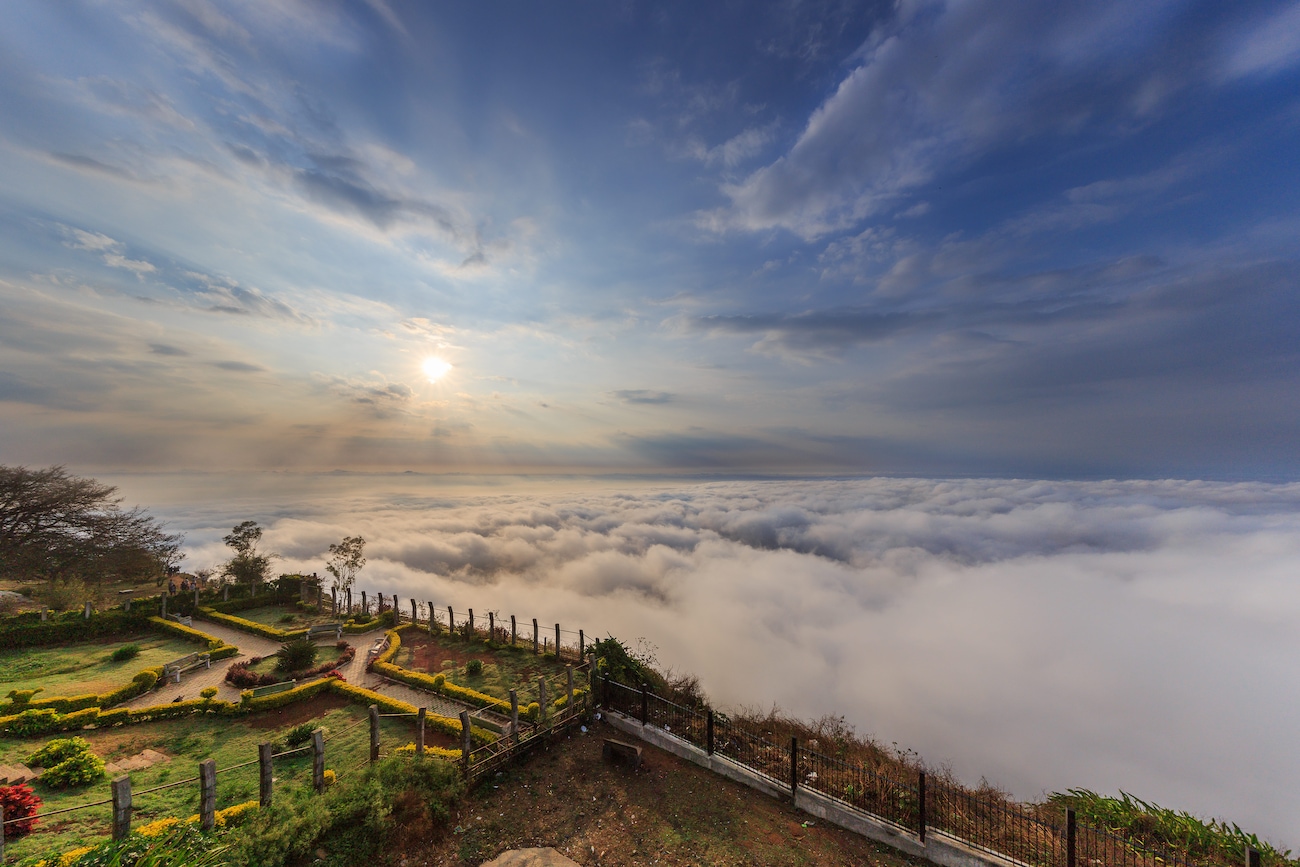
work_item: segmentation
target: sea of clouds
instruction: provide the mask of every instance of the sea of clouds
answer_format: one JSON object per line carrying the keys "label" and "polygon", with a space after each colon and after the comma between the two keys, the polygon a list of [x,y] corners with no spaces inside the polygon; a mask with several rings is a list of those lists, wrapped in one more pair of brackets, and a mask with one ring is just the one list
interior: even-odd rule
{"label": "sea of clouds", "polygon": [[716,704],[780,709],[801,717],[841,715],[861,733],[914,750],[973,784],[982,777],[1025,798],[1077,786],[1113,793],[1121,789],[1168,806],[1233,820],[1279,843],[1300,844],[1300,629],[1300,484],[1133,481],[1081,482],[898,479],[704,482],[466,479],[423,476],[266,476],[118,476],[124,494],[187,533],[188,568],[215,565],[228,556],[219,537],[239,520],[255,519],[267,528],[263,548],[283,555],[277,570],[323,572],[325,548],[345,535],[364,535],[368,560],[357,587],[484,613],[489,611],[651,644],[661,664],[697,675]]}

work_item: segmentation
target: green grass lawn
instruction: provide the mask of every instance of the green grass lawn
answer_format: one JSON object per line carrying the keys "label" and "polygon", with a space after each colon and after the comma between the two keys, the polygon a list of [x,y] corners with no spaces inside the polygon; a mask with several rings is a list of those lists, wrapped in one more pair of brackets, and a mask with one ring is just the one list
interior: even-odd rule
{"label": "green grass lawn", "polygon": [[[170,761],[130,773],[135,811],[132,826],[171,816],[185,818],[198,812],[198,782],[147,794],[135,794],[152,787],[198,776],[198,762],[210,757],[217,761],[217,809],[258,799],[258,765],[222,772],[257,758],[257,744],[282,739],[296,723],[308,720],[327,729],[326,766],[342,777],[367,761],[369,737],[366,708],[354,704],[342,705],[337,697],[320,697],[276,711],[239,718],[208,716],[81,732],[96,754],[108,761],[134,756],[148,747],[171,757]],[[110,833],[110,805],[55,816],[37,825],[31,835],[6,842],[6,855],[15,860],[39,854],[58,854],[80,846],[102,842]],[[44,802],[42,812],[111,798],[108,777],[80,790],[55,790],[36,782],[33,788]],[[309,788],[311,784],[311,752],[274,760],[275,792],[282,793],[289,787]],[[414,721],[403,718],[381,719],[381,748],[384,753],[414,740]],[[0,740],[0,765],[22,761],[50,738]],[[452,747],[451,739],[430,733],[428,742]]]}
{"label": "green grass lawn", "polygon": [[[199,650],[199,645],[178,638],[146,633],[131,638],[24,649],[0,651],[0,697],[15,689],[45,688],[37,698],[108,692],[130,681],[135,674],[145,668],[156,667]],[[123,662],[113,662],[110,655],[119,648],[129,644],[137,644],[142,651],[135,657]]]}
{"label": "green grass lawn", "polygon": [[330,615],[328,605],[323,613],[299,610],[294,605],[269,605],[262,607],[235,612],[231,615],[276,628],[288,630],[300,629],[309,626],[322,623],[336,622]]}

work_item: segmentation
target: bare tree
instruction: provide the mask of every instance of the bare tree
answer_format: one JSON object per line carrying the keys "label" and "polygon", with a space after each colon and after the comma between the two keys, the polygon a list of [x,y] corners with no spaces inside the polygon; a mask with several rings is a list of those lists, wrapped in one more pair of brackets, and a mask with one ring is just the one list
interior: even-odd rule
{"label": "bare tree", "polygon": [[0,574],[10,578],[97,582],[116,579],[139,580],[161,576],[180,559],[181,535],[167,533],[163,525],[138,507],[123,511],[115,487],[68,474],[63,466],[40,469],[0,466]]}
{"label": "bare tree", "polygon": [[333,576],[332,591],[341,594],[346,593],[353,585],[356,576],[366,562],[363,556],[365,541],[363,537],[345,537],[341,543],[329,545],[329,552],[331,556],[325,568]]}

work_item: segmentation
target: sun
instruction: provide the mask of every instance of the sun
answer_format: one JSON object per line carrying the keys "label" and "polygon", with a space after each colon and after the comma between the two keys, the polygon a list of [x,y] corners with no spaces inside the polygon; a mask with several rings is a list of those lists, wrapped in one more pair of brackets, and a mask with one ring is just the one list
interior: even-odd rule
{"label": "sun", "polygon": [[452,369],[452,365],[444,360],[436,357],[428,357],[423,360],[421,366],[423,371],[429,382],[437,382],[443,377]]}

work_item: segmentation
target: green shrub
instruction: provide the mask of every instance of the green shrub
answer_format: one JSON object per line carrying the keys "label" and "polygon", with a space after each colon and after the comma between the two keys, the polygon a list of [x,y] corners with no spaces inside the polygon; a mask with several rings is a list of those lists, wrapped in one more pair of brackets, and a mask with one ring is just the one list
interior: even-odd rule
{"label": "green shrub", "polygon": [[127,644],[115,650],[111,655],[112,662],[124,662],[134,658],[140,654],[141,648],[136,644]]}
{"label": "green shrub", "polygon": [[37,709],[24,711],[11,719],[6,728],[8,734],[20,737],[40,735],[57,730],[57,713],[52,709]]}
{"label": "green shrub", "polygon": [[80,737],[74,737],[51,740],[27,759],[27,764],[35,767],[50,768],[78,754],[91,751],[89,743]]}
{"label": "green shrub", "polygon": [[297,618],[294,614],[290,613],[286,613],[279,618],[277,622],[284,624],[290,624],[295,622]]}
{"label": "green shrub", "polygon": [[204,699],[212,699],[218,694],[218,687],[206,687],[200,691],[200,696]]}
{"label": "green shrub", "polygon": [[276,668],[280,671],[287,672],[298,671],[310,668],[314,664],[318,650],[313,642],[305,638],[301,638],[286,643],[276,652],[277,662]]}
{"label": "green shrub", "polygon": [[78,753],[45,770],[41,778],[42,784],[55,788],[68,788],[87,785],[104,777],[105,762],[88,749]]}
{"label": "green shrub", "polygon": [[11,700],[14,705],[25,705],[29,703],[34,695],[39,692],[44,691],[44,687],[38,687],[34,689],[24,690],[11,690],[7,695]]}
{"label": "green shrub", "polygon": [[433,676],[433,686],[435,690],[441,691],[445,685],[445,675],[440,673]]}
{"label": "green shrub", "polygon": [[473,659],[468,662],[466,666],[466,671],[468,675],[473,676],[481,675],[483,670],[483,664],[481,660]]}
{"label": "green shrub", "polygon": [[302,746],[310,742],[314,731],[317,727],[314,723],[306,722],[295,726],[286,734],[284,740],[286,745],[291,749]]}

